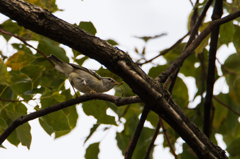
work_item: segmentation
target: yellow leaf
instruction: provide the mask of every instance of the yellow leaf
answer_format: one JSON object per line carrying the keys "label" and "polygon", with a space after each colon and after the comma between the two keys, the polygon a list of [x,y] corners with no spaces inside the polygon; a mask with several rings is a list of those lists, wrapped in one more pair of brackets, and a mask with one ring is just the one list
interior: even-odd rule
{"label": "yellow leaf", "polygon": [[23,67],[27,65],[33,61],[36,58],[32,56],[27,53],[26,53],[22,51],[18,51],[18,52],[14,54],[7,60],[6,64],[7,66],[12,68],[12,70],[19,70]]}
{"label": "yellow leaf", "polygon": [[0,61],[0,84],[3,84],[8,85],[10,82],[10,76],[8,70],[7,72],[7,67],[2,60],[1,58]]}

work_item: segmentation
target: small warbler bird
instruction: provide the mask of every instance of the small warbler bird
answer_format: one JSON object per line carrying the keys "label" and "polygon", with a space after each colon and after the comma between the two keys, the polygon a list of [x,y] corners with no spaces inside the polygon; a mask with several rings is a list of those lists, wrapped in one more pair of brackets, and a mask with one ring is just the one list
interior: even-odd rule
{"label": "small warbler bird", "polygon": [[50,55],[48,58],[57,64],[55,67],[56,69],[57,70],[65,74],[68,78],[72,86],[74,87],[81,92],[86,93],[102,93],[108,91],[114,87],[116,85],[118,85],[123,84],[117,82],[113,79],[109,77],[101,77],[94,72],[84,67],[74,64],[64,62],[58,58],[54,55]]}

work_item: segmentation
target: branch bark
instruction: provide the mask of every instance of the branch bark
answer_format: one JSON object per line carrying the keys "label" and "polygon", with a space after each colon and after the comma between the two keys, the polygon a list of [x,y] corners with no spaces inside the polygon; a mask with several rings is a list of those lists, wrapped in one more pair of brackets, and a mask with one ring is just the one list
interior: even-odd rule
{"label": "branch bark", "polygon": [[[103,40],[92,35],[56,17],[46,10],[40,7],[33,5],[22,0],[0,0],[0,12],[6,15],[12,19],[18,22],[18,24],[39,34],[43,35],[56,41],[64,44],[98,61],[107,67],[112,72],[116,74],[122,78],[151,110],[155,112],[171,125],[171,126],[189,145],[192,148],[199,158],[204,158],[213,159],[217,158],[221,159],[227,157],[222,149],[212,143],[199,129],[184,113],[180,108],[166,92],[159,83],[159,82],[146,75],[132,60],[129,55],[118,49],[112,46]],[[240,16],[240,10],[222,19],[212,22],[188,48],[184,52],[180,57],[173,62],[173,63],[162,75],[166,77],[171,74],[171,71],[179,67],[182,63],[192,52],[197,46],[215,27],[234,19]],[[164,99],[165,96],[168,96],[169,102]]]}
{"label": "branch bark", "polygon": [[95,99],[103,100],[111,102],[118,106],[120,106],[132,103],[137,103],[141,102],[140,98],[136,96],[129,97],[125,98],[118,97],[105,94],[97,93],[93,93],[95,94],[89,94],[85,95],[72,99],[66,101],[46,108],[29,114],[24,116],[22,116],[14,120],[12,124],[0,135],[0,145],[2,145],[3,141],[19,126],[31,120],[35,119],[39,117],[44,116],[51,113],[70,106],[84,102]]}

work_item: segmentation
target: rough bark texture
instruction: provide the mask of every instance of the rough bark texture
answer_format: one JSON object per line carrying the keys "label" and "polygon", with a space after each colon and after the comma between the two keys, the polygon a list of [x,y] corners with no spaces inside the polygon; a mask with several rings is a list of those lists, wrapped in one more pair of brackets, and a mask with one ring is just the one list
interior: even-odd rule
{"label": "rough bark texture", "polygon": [[[144,102],[148,105],[151,110],[155,112],[171,125],[171,126],[188,144],[192,148],[199,158],[206,159],[206,158],[211,159],[215,158],[222,159],[227,157],[222,149],[212,143],[184,113],[174,101],[168,96],[171,102],[167,102],[164,98],[166,93],[158,81],[146,75],[146,73],[132,61],[128,54],[112,46],[103,40],[87,33],[84,31],[56,17],[46,10],[40,7],[33,5],[22,0],[0,0],[0,12],[18,22],[18,24],[39,34],[43,35],[56,41],[64,44],[98,61],[102,64],[106,66],[109,70],[118,75],[123,79],[142,100]],[[181,63],[172,66],[169,70],[182,64]],[[214,25],[208,28],[210,29],[214,29]],[[187,57],[184,53],[182,57],[186,58]],[[190,49],[194,49],[194,47],[189,47]],[[186,49],[190,52],[191,50]],[[206,35],[211,31],[210,30]]]}

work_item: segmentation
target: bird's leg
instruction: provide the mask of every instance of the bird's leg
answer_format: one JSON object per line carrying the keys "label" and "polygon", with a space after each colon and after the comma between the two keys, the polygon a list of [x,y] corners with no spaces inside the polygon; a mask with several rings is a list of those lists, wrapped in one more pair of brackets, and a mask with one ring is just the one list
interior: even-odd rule
{"label": "bird's leg", "polygon": [[96,93],[96,91],[95,91],[86,85],[86,81],[84,80],[82,80],[82,84],[85,85],[89,90],[90,88],[90,93]]}
{"label": "bird's leg", "polygon": [[75,90],[73,85],[73,81],[70,81],[70,83],[73,89],[75,94],[75,98],[79,97],[78,96]]}

